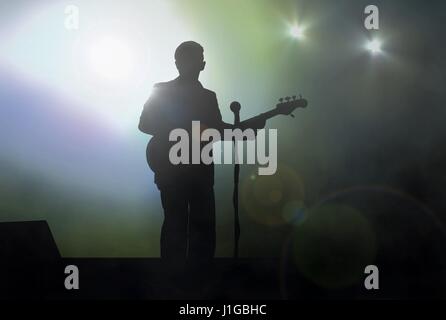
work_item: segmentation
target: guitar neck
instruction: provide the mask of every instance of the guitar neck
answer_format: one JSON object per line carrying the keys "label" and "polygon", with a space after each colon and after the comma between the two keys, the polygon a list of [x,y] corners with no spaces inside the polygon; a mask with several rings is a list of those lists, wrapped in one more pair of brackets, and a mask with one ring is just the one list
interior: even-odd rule
{"label": "guitar neck", "polygon": [[278,115],[291,115],[293,118],[292,112],[297,108],[304,108],[308,105],[306,100],[301,98],[297,99],[296,100],[294,95],[292,100],[291,101],[289,97],[285,98],[286,102],[283,102],[283,99],[279,100],[281,102],[280,103],[276,105],[276,107],[253,118],[260,119],[265,120],[265,121]]}
{"label": "guitar neck", "polygon": [[261,114],[257,116],[257,117],[261,118],[265,120],[267,120],[276,116],[280,114],[276,108],[275,108],[271,110]]}

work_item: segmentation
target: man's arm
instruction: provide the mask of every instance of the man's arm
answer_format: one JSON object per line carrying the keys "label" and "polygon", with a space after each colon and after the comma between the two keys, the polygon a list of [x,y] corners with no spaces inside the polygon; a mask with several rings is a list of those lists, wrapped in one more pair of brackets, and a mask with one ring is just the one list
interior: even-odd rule
{"label": "man's arm", "polygon": [[160,100],[159,95],[159,90],[155,84],[151,95],[147,101],[144,105],[140,118],[138,129],[144,133],[151,135],[156,135],[160,133],[163,129],[165,125],[163,120]]}
{"label": "man's arm", "polygon": [[154,135],[155,131],[156,131],[154,127],[153,123],[151,120],[151,109],[153,108],[153,104],[151,103],[151,99],[149,98],[147,102],[145,104],[143,108],[143,110],[141,114],[139,123],[138,128],[141,132],[151,135]]}
{"label": "man's arm", "polygon": [[243,131],[247,129],[259,130],[264,128],[266,124],[266,120],[262,119],[257,116],[252,118],[251,118],[241,122],[238,126],[221,121],[220,125],[218,129],[222,134],[224,129],[228,129],[232,130],[236,129],[240,129]]}

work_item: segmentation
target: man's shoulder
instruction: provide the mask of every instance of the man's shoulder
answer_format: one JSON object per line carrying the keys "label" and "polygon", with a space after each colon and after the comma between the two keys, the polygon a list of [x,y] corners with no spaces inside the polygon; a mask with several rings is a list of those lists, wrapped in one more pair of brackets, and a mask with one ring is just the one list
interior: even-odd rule
{"label": "man's shoulder", "polygon": [[151,95],[154,96],[158,97],[158,99],[162,99],[163,97],[170,96],[175,90],[175,84],[173,79],[172,81],[160,82],[154,84],[152,90]]}
{"label": "man's shoulder", "polygon": [[[177,79],[174,79],[169,81],[163,82],[159,82],[154,84],[154,90],[161,92],[169,92],[172,90],[174,90],[180,86]],[[200,87],[199,89],[202,93],[204,95],[210,98],[215,99],[216,99],[216,93],[213,91],[206,88],[204,88],[200,83]]]}
{"label": "man's shoulder", "polygon": [[213,91],[203,87],[203,90],[205,94],[212,96],[216,96],[216,93]]}
{"label": "man's shoulder", "polygon": [[155,83],[154,86],[155,89],[160,89],[169,88],[175,85],[175,80],[170,80],[172,81],[161,82]]}

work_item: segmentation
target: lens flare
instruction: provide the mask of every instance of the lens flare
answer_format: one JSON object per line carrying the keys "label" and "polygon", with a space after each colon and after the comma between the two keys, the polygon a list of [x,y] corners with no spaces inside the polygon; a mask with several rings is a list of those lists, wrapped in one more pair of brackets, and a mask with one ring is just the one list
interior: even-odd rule
{"label": "lens flare", "polygon": [[366,44],[366,49],[372,53],[373,54],[377,54],[382,52],[381,46],[382,48],[382,42],[378,39],[374,39],[370,41]]}
{"label": "lens flare", "polygon": [[294,200],[285,204],[282,211],[282,215],[285,221],[291,224],[298,225],[302,224],[305,221],[307,212],[304,202],[301,200]]}
{"label": "lens flare", "polygon": [[300,39],[304,39],[305,35],[304,34],[304,28],[302,26],[296,25],[294,25],[290,27],[290,34],[293,38]]}
{"label": "lens flare", "polygon": [[[295,227],[283,247],[280,274],[280,283],[282,296],[287,299],[302,296],[301,282],[295,280],[298,275],[303,275],[317,285],[324,288],[340,288],[352,285],[361,287],[364,280],[364,265],[375,264],[385,269],[402,270],[418,272],[424,268],[427,260],[436,265],[443,265],[443,256],[446,233],[444,226],[433,211],[422,202],[410,195],[387,186],[371,185],[360,185],[336,191],[322,198],[317,204],[306,210],[304,221]],[[416,278],[409,276],[404,279],[408,286],[412,285],[419,286]],[[397,288],[401,283],[401,278],[389,280],[387,285]]]}
{"label": "lens flare", "polygon": [[292,25],[290,29],[290,33],[292,37],[297,39],[301,39],[305,38],[304,29],[303,27],[296,25]]}
{"label": "lens flare", "polygon": [[276,174],[271,176],[258,176],[251,174],[244,180],[241,189],[241,204],[251,218],[255,221],[261,224],[271,226],[277,226],[292,223],[297,217],[291,217],[297,213],[296,208],[303,207],[304,193],[304,188],[302,180],[296,172],[289,167],[283,165],[279,165]]}
{"label": "lens flare", "polygon": [[297,227],[294,235],[292,249],[295,263],[302,274],[316,284],[326,288],[335,288],[344,287],[358,282],[363,275],[363,267],[373,262],[376,254],[376,238],[373,228],[365,216],[355,208],[343,205],[325,205],[311,209],[304,223]]}

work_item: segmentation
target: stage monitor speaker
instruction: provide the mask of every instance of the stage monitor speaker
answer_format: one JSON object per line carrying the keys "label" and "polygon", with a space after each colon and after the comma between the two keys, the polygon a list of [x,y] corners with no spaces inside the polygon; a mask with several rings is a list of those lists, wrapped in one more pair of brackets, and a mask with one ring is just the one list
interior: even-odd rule
{"label": "stage monitor speaker", "polygon": [[14,261],[33,260],[46,260],[44,261],[56,260],[60,258],[59,252],[48,225],[46,221],[25,221],[23,222],[10,222],[0,223],[0,257],[1,261],[14,263]]}
{"label": "stage monitor speaker", "polygon": [[54,289],[56,284],[54,281],[59,273],[61,258],[56,244],[46,221],[26,221],[22,222],[8,222],[0,223],[0,299],[14,299],[26,297],[29,298],[38,298],[47,297]]}

